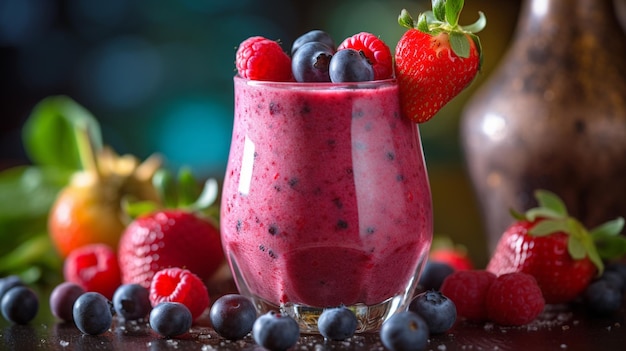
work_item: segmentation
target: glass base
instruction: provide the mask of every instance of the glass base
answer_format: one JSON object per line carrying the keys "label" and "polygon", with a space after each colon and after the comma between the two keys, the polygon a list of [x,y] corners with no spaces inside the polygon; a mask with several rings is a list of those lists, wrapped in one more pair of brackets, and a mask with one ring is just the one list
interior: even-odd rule
{"label": "glass base", "polygon": [[[353,311],[357,317],[358,323],[356,333],[374,332],[379,330],[383,322],[396,312],[406,307],[402,302],[406,300],[403,295],[399,295],[376,305],[370,306],[363,304],[356,304],[347,307]],[[279,311],[294,318],[299,325],[301,333],[308,334],[319,334],[317,326],[317,321],[324,308],[314,307],[308,305],[289,303],[278,306],[258,297],[252,296],[251,297],[259,313],[263,314],[270,311]]]}

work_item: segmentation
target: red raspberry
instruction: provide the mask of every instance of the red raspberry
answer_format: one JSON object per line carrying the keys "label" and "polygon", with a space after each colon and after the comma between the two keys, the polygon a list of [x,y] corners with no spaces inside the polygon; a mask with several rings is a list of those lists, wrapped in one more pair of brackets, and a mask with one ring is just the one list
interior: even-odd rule
{"label": "red raspberry", "polygon": [[115,291],[121,284],[121,276],[116,253],[111,247],[105,244],[88,244],[70,252],[64,263],[63,272],[65,281],[74,283],[82,287],[85,291],[92,292],[98,292],[111,300]]}
{"label": "red raspberry", "polygon": [[291,58],[283,51],[278,42],[259,36],[255,36],[245,40],[240,44],[236,54],[236,66],[239,76],[245,78],[253,80],[274,81],[292,81],[293,77],[291,67]]}
{"label": "red raspberry", "polygon": [[492,273],[484,270],[460,270],[452,273],[445,279],[439,291],[455,303],[457,310],[457,315],[472,321],[483,321],[487,319],[486,298],[487,293],[492,283],[496,280],[496,276]]}
{"label": "red raspberry", "polygon": [[541,290],[533,276],[525,273],[517,272],[501,275],[495,280],[489,289],[486,299],[486,305],[489,319],[494,322],[503,325],[509,325],[516,326],[528,324],[536,318],[543,310],[545,306],[545,302]]}
{"label": "red raspberry", "polygon": [[345,39],[336,49],[339,50],[350,48],[354,49],[358,51],[362,51],[373,66],[375,74],[373,79],[378,80],[392,78],[393,74],[393,62],[391,52],[388,46],[380,38],[370,33],[362,32]]}
{"label": "red raspberry", "polygon": [[199,277],[188,270],[174,267],[163,269],[155,274],[150,286],[150,301],[153,307],[162,302],[178,302],[184,304],[190,311],[194,320],[201,315],[208,306],[210,301],[208,292],[206,287]]}

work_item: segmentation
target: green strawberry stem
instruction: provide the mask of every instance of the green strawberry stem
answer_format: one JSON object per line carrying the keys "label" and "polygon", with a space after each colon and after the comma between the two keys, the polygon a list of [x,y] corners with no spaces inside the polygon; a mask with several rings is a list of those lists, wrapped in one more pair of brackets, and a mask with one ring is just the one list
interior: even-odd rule
{"label": "green strawberry stem", "polygon": [[542,218],[528,233],[534,236],[545,236],[559,232],[568,234],[568,252],[573,259],[578,260],[588,257],[598,269],[598,274],[602,274],[604,267],[604,261],[623,257],[626,253],[626,238],[620,234],[624,226],[624,221],[622,217],[609,221],[589,231],[582,223],[568,214],[565,204],[557,195],[549,191],[540,189],[534,193],[539,206],[528,210],[523,214],[512,211],[513,217],[533,222]]}
{"label": "green strawberry stem", "polygon": [[459,25],[459,18],[464,4],[464,0],[432,0],[432,10],[421,13],[416,22],[405,8],[398,17],[398,22],[401,26],[412,29],[414,28],[434,36],[443,33],[447,33],[450,38],[450,45],[454,53],[459,57],[466,58],[470,57],[470,39],[474,42],[480,56],[480,62],[482,67],[482,50],[479,37],[474,34],[482,30],[486,25],[486,18],[483,12],[479,12],[479,19],[471,25],[465,26]]}

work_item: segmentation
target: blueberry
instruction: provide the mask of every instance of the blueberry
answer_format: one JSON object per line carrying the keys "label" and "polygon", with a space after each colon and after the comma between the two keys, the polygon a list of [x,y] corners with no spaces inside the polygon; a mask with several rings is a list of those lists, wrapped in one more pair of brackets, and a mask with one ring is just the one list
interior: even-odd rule
{"label": "blueberry", "polygon": [[73,306],[78,297],[85,293],[84,289],[80,285],[70,282],[63,282],[55,287],[51,293],[49,301],[51,311],[54,316],[64,321],[73,321]]}
{"label": "blueberry", "polygon": [[73,318],[76,325],[81,332],[91,335],[98,335],[104,333],[111,327],[112,323],[111,303],[106,297],[99,293],[95,292],[86,292],[77,298],[73,307]]}
{"label": "blueberry", "polygon": [[423,318],[427,324],[430,334],[437,334],[442,333],[450,329],[455,323],[457,315],[456,307],[452,300],[451,300],[438,291],[433,290],[429,290],[418,295],[412,300],[409,306],[409,311],[415,312]]}
{"label": "blueberry", "polygon": [[354,335],[355,332],[358,325],[357,317],[353,311],[344,306],[340,306],[338,307],[325,309],[320,316],[317,323],[319,332],[327,339],[336,340],[344,340]]}
{"label": "blueberry", "polygon": [[291,52],[292,56],[303,44],[310,42],[320,42],[326,45],[334,51],[336,47],[334,41],[331,36],[327,33],[321,30],[312,30],[302,35],[295,40],[292,45]]}
{"label": "blueberry", "polygon": [[37,294],[31,289],[25,286],[19,285],[7,290],[3,295],[0,304],[1,313],[6,320],[18,324],[27,324],[35,317],[39,309],[39,300]]}
{"label": "blueberry", "polygon": [[6,291],[7,292],[10,289],[17,286],[25,286],[25,285],[19,276],[15,275],[10,275],[0,279],[0,300]]}
{"label": "blueberry", "polygon": [[228,294],[222,296],[215,301],[211,307],[209,315],[210,320],[215,331],[221,336],[227,339],[233,340],[237,340],[242,338],[250,332],[257,317],[257,313],[254,305],[250,299],[238,294]]}
{"label": "blueberry", "polygon": [[428,326],[422,317],[415,313],[410,311],[402,311],[393,315],[383,323],[380,332],[381,341],[386,348],[391,351],[419,351],[424,350],[427,346],[429,334]]}
{"label": "blueberry", "polygon": [[442,284],[446,277],[454,272],[454,270],[451,266],[447,264],[442,262],[432,261],[427,261],[427,262],[419,279],[418,283],[420,287],[424,290],[439,290]]}
{"label": "blueberry", "polygon": [[121,317],[127,320],[137,320],[146,317],[149,313],[152,307],[149,298],[149,290],[146,288],[138,284],[124,284],[117,288],[113,296],[113,306],[117,314]]}
{"label": "blueberry", "polygon": [[289,316],[271,311],[260,316],[255,320],[252,331],[253,338],[257,344],[271,351],[283,351],[289,349],[297,343],[300,334],[297,322]]}
{"label": "blueberry", "polygon": [[591,283],[586,289],[583,295],[584,302],[587,310],[593,315],[600,316],[608,316],[619,310],[622,302],[623,296],[619,288],[607,280],[600,279]]}
{"label": "blueberry", "polygon": [[190,310],[183,303],[171,302],[161,302],[150,311],[149,321],[150,327],[159,334],[166,337],[175,337],[186,333],[191,328],[193,320]]}
{"label": "blueberry", "polygon": [[623,287],[622,292],[626,294],[626,263],[618,262],[613,262],[608,264],[605,268],[605,272],[604,274],[610,273],[619,275],[622,279],[623,283]]}
{"label": "blueberry", "polygon": [[624,281],[624,279],[621,275],[621,274],[615,271],[605,271],[599,279],[601,280],[605,280],[616,287],[620,292],[624,293],[626,288],[626,281]]}
{"label": "blueberry", "polygon": [[352,82],[369,81],[374,80],[374,70],[372,65],[363,52],[349,48],[337,51],[331,59],[329,67],[329,74],[331,82]]}
{"label": "blueberry", "polygon": [[304,44],[296,51],[292,57],[292,72],[297,82],[330,82],[329,69],[329,65],[333,56],[333,50],[326,45],[320,42],[309,42]]}

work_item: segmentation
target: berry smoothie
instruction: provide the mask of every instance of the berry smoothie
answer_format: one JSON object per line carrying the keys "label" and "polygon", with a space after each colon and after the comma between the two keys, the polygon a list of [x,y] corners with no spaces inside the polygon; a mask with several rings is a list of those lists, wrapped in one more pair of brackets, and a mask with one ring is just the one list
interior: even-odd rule
{"label": "berry smoothie", "polygon": [[430,190],[417,126],[401,116],[397,83],[393,80],[343,84],[321,83],[278,83],[251,81],[235,77],[235,115],[231,147],[223,189],[221,212],[221,227],[224,249],[238,287],[242,293],[273,306],[297,305],[323,308],[342,304],[372,306],[392,301],[403,306],[412,293],[429,249],[432,237],[432,210]]}

